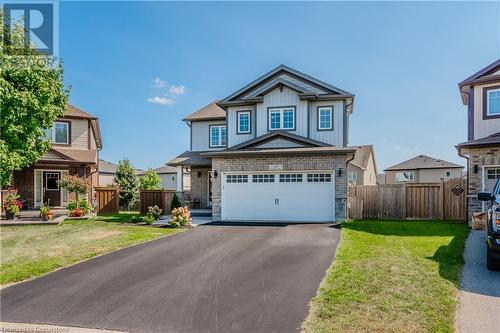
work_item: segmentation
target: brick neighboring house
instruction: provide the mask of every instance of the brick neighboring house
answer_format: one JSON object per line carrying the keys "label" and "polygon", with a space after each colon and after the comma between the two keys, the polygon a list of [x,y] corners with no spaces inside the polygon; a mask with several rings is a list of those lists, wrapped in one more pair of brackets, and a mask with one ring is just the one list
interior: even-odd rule
{"label": "brick neighboring house", "polygon": [[[71,105],[67,105],[66,112],[64,116],[56,120],[53,127],[47,134],[51,137],[52,147],[32,166],[13,172],[12,187],[16,188],[20,196],[27,201],[30,208],[37,207],[44,203],[54,207],[64,206],[72,199],[68,193],[60,188],[58,182],[64,175],[77,175],[86,179],[94,186],[99,184],[97,171],[99,151],[102,147],[102,142],[98,118]],[[89,191],[88,199],[92,201],[92,191]]]}
{"label": "brick neighboring house", "polygon": [[459,155],[467,159],[468,199],[468,214],[470,219],[473,212],[482,211],[484,208],[483,203],[478,201],[476,197],[479,191],[491,191],[496,179],[500,178],[500,58],[458,84],[463,103],[467,106],[468,124],[467,141],[461,143],[456,146]]}
{"label": "brick neighboring house", "polygon": [[353,159],[356,148],[347,147],[348,139],[348,121],[353,109],[354,95],[289,67],[281,65],[221,100],[213,102],[183,119],[190,128],[190,150],[183,153],[167,164],[177,167],[178,176],[177,191],[182,192],[182,174],[189,170],[191,175],[191,198],[197,200],[204,207],[211,207],[213,221],[287,221],[320,222],[342,221],[346,218],[347,195],[347,163]]}

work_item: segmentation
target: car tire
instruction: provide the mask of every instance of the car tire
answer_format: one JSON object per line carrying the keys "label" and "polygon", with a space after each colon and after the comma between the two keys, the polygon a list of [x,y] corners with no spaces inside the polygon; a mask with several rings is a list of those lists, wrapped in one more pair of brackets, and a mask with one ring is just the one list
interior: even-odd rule
{"label": "car tire", "polygon": [[496,260],[493,256],[491,249],[488,246],[487,249],[487,268],[490,270],[500,270],[500,260]]}

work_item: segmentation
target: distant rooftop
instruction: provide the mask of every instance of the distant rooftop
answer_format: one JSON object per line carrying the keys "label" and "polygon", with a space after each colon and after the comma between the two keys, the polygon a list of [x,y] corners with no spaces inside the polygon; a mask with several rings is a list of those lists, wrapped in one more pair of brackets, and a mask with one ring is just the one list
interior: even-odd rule
{"label": "distant rooftop", "polygon": [[384,171],[406,170],[427,169],[457,168],[464,168],[463,166],[450,162],[434,158],[429,156],[424,155],[420,155],[413,158],[385,169]]}

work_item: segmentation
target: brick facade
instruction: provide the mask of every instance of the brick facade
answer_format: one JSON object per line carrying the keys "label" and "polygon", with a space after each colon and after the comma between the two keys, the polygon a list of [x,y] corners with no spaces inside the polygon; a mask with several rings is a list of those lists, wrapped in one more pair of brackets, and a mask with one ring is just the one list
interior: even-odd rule
{"label": "brick facade", "polygon": [[[328,170],[334,172],[335,188],[335,214],[337,221],[344,221],[346,217],[347,197],[347,176],[346,167],[347,155],[319,155],[315,156],[307,155],[288,155],[268,156],[234,157],[214,157],[212,160],[212,169],[218,173],[218,178],[213,178],[212,187],[212,212],[214,221],[221,221],[221,183],[222,173],[226,172],[249,171],[269,171],[269,164],[282,164],[284,171]],[[341,174],[339,177],[339,169]]]}
{"label": "brick facade", "polygon": [[[500,146],[494,146],[490,147],[470,147],[461,149],[461,153],[468,157],[468,217],[471,218],[473,212],[478,212],[483,210],[482,203],[476,199],[477,193],[483,190],[483,183],[485,175],[483,174],[484,168],[482,167],[495,166],[500,166]],[[477,172],[475,172],[476,167],[477,165]]]}
{"label": "brick facade", "polygon": [[[34,170],[36,169],[59,170],[63,171],[64,170],[68,171],[70,175],[79,175],[80,171],[79,166],[71,167],[63,167],[55,165],[56,166],[32,166],[18,171],[14,171],[12,181],[11,187],[17,189],[19,195],[28,202],[28,207],[33,208],[35,203],[34,202],[35,187]],[[95,166],[86,167],[84,171],[87,176],[86,180],[94,186],[98,186],[98,177]],[[92,202],[93,196],[92,191],[89,191],[88,196],[89,203]],[[68,199],[70,201],[75,199],[75,195],[70,192]]]}
{"label": "brick facade", "polygon": [[190,193],[192,199],[198,199],[200,202],[200,208],[208,208],[208,192],[209,172],[211,172],[211,168],[206,168],[191,167],[190,178],[191,176]]}

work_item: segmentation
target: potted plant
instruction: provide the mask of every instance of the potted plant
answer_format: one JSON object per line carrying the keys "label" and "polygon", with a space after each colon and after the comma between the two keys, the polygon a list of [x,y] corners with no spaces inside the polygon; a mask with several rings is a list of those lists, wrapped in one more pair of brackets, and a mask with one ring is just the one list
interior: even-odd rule
{"label": "potted plant", "polygon": [[52,220],[53,216],[53,213],[49,207],[50,206],[44,205],[43,204],[40,208],[40,217],[45,221]]}
{"label": "potted plant", "polygon": [[7,220],[12,220],[14,219],[16,214],[22,209],[23,205],[21,201],[18,199],[20,198],[15,191],[8,191],[5,196],[4,202],[3,204],[3,208],[5,211]]}

